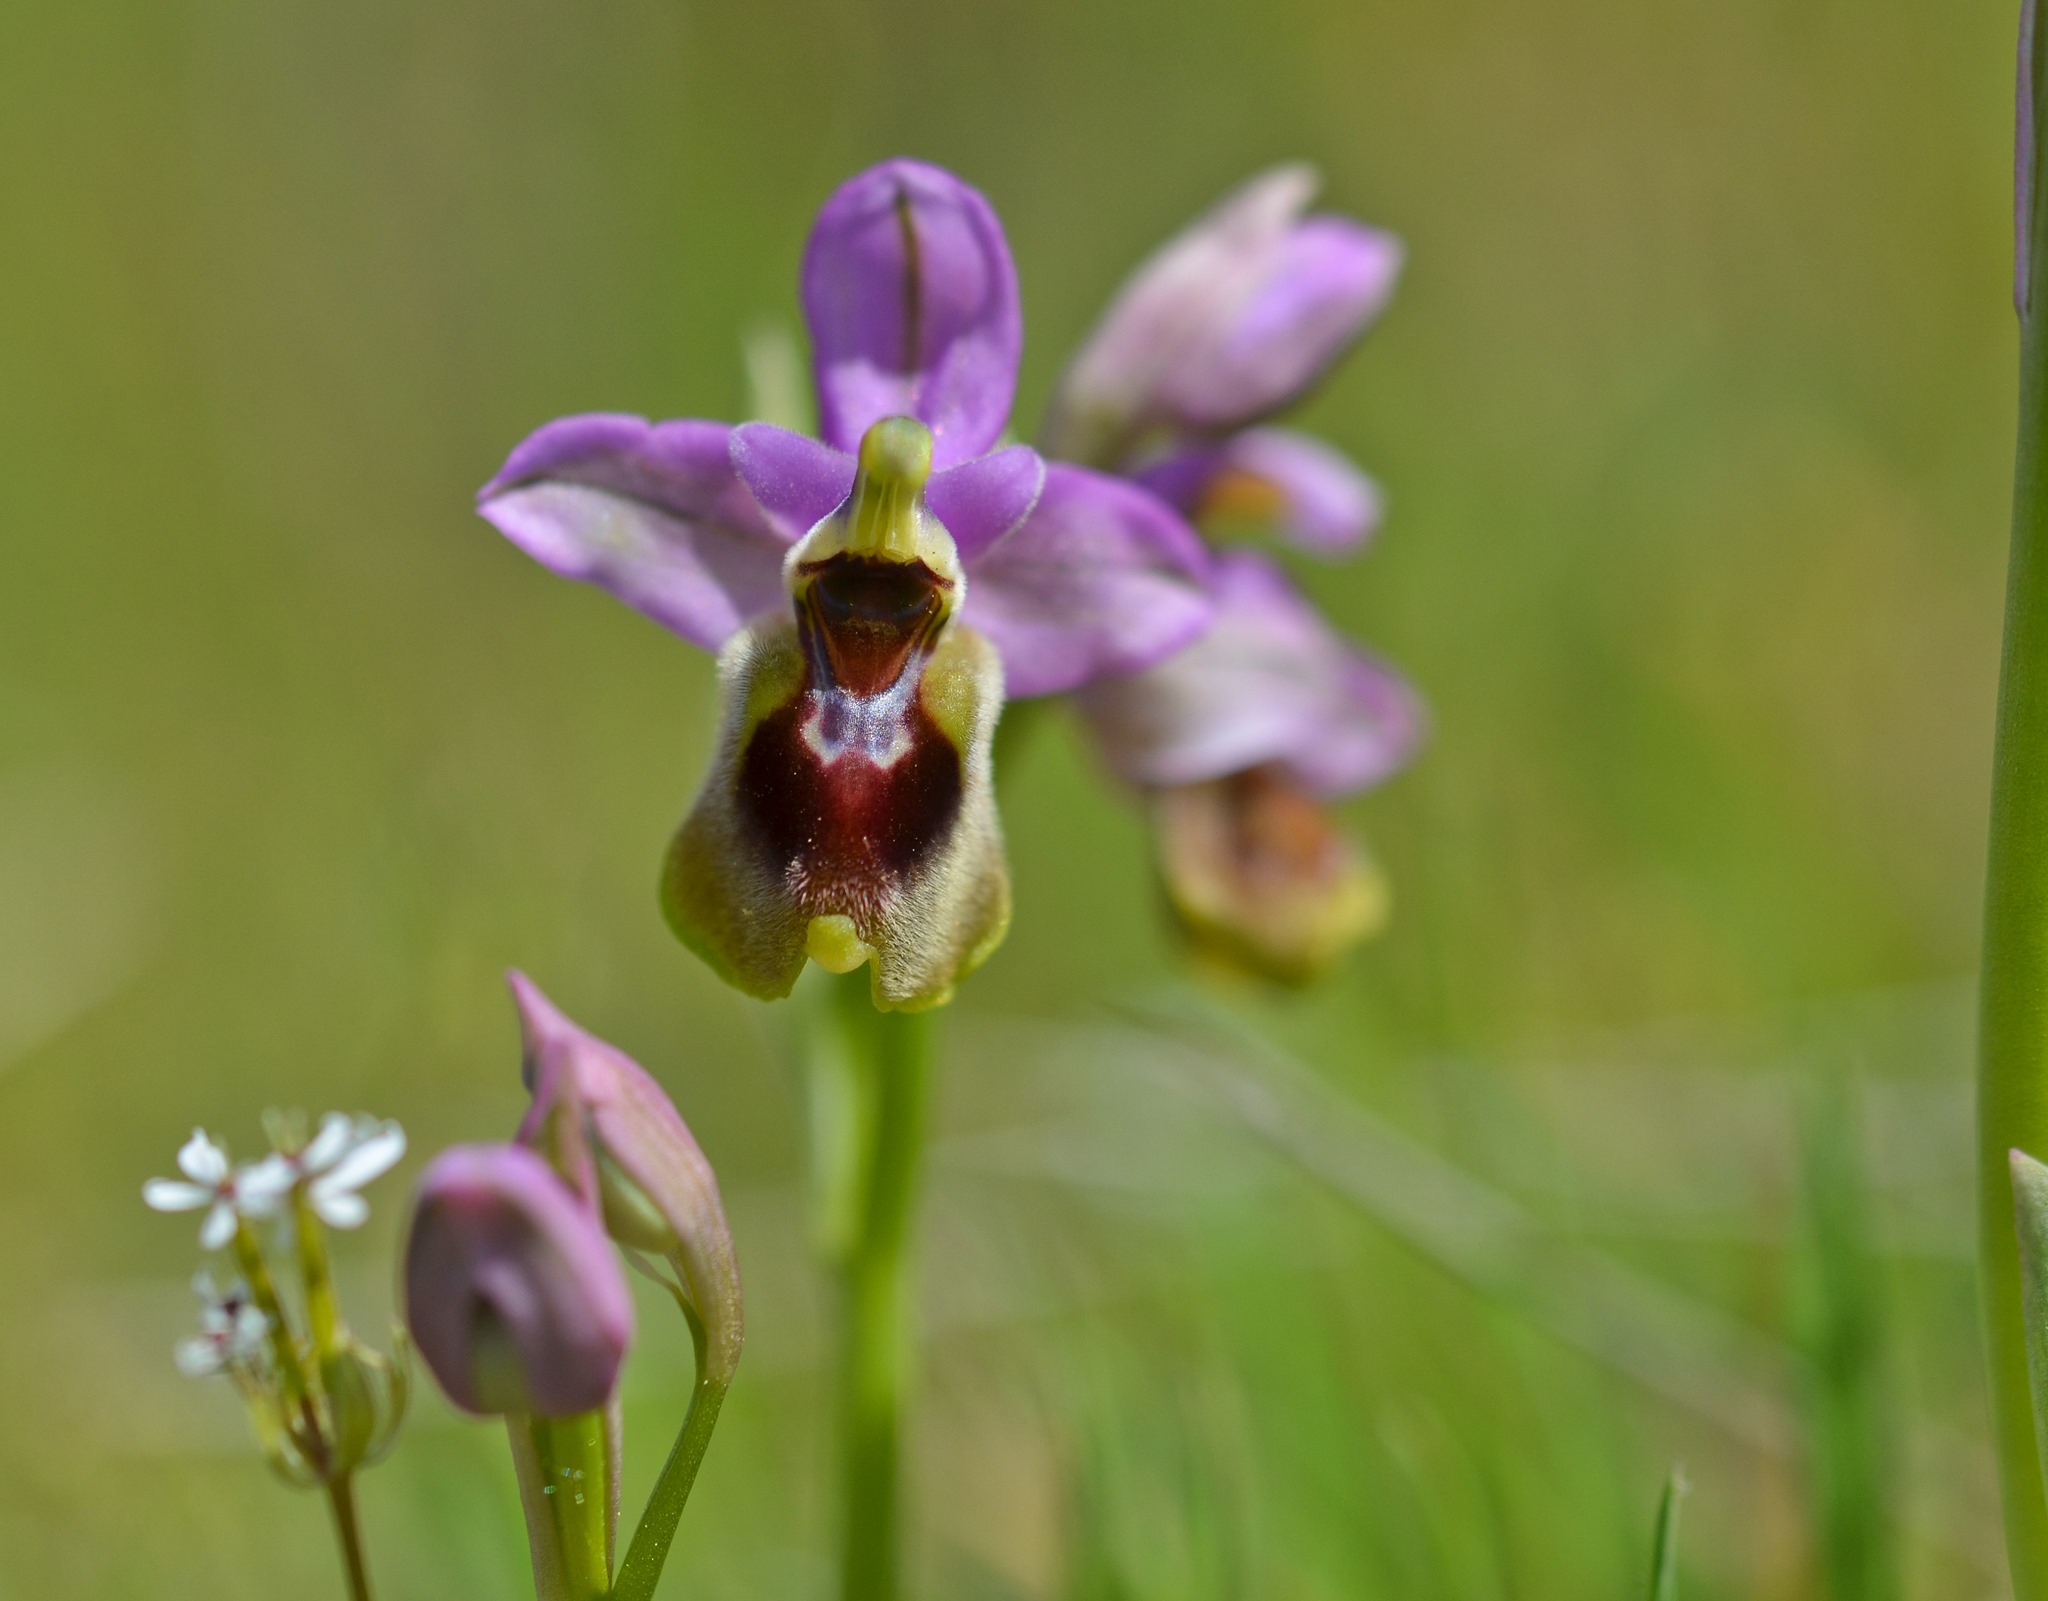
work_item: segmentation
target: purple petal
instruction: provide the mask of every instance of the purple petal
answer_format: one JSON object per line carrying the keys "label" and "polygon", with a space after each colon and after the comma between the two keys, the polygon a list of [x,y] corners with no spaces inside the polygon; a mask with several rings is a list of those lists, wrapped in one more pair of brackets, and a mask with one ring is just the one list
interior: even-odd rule
{"label": "purple petal", "polygon": [[1166,503],[1134,484],[1066,464],[1051,463],[1037,504],[1022,525],[969,566],[964,620],[994,642],[1003,658],[1008,694],[1014,698],[1068,692],[1100,675],[1135,672],[1180,648],[1207,626],[1212,608],[1206,593],[1208,557],[1199,539]]}
{"label": "purple petal", "polygon": [[821,434],[828,443],[852,452],[870,424],[887,415],[913,415],[933,430],[935,465],[940,469],[984,454],[1002,432],[1012,403],[1022,335],[1015,271],[1000,223],[982,195],[951,174],[923,163],[898,158],[849,179],[823,206],[811,233],[802,270],[802,298],[812,338]]}
{"label": "purple petal", "polygon": [[732,465],[756,503],[784,537],[793,543],[848,499],[858,468],[855,458],[811,438],[765,423],[747,423],[732,430],[730,452]]}
{"label": "purple petal", "polygon": [[1238,550],[1217,559],[1215,578],[1216,621],[1196,643],[1143,674],[1099,680],[1077,698],[1108,764],[1128,781],[1143,787],[1167,787],[1207,781],[1270,763],[1283,763],[1308,790],[1327,795],[1362,789],[1384,780],[1408,760],[1422,733],[1420,704],[1398,673],[1343,642],[1276,568],[1258,555]]}
{"label": "purple petal", "polygon": [[594,1410],[610,1399],[632,1332],[632,1306],[622,1273],[593,1211],[583,1205],[540,1156],[517,1146],[468,1146],[445,1150],[422,1175],[405,1263],[406,1317],[421,1356],[454,1403],[476,1413],[527,1411],[561,1417]]}
{"label": "purple petal", "polygon": [[930,509],[950,533],[963,562],[973,560],[1021,524],[1037,503],[1047,477],[1045,463],[1032,448],[1017,446],[963,463],[935,475],[929,482],[926,499]]}
{"label": "purple petal", "polygon": [[1255,292],[1217,329],[1214,341],[1195,346],[1160,386],[1159,410],[1183,427],[1216,430],[1240,427],[1296,399],[1383,310],[1400,271],[1404,251],[1394,236],[1339,217],[1312,217],[1291,229],[1272,253]]}
{"label": "purple petal", "polygon": [[1138,479],[1201,526],[1243,519],[1273,524],[1299,547],[1321,555],[1350,551],[1379,526],[1384,503],[1377,486],[1340,451],[1316,439],[1289,430],[1266,428],[1245,430],[1218,444],[1186,447],[1143,471]]}
{"label": "purple petal", "polygon": [[1178,367],[1222,336],[1235,314],[1255,293],[1283,239],[1314,195],[1319,180],[1311,168],[1299,164],[1276,167],[1245,182],[1153,253],[1125,282],[1068,368],[1049,407],[1043,441],[1051,455],[1111,467],[1136,433],[1156,420],[1161,390]]}
{"label": "purple petal", "polygon": [[520,548],[560,576],[591,582],[686,639],[714,651],[745,619],[781,598],[780,568],[786,542],[732,471],[726,425],[701,421],[649,422],[633,415],[591,414],[560,419],[539,429],[512,452],[501,471],[479,492],[478,511]]}

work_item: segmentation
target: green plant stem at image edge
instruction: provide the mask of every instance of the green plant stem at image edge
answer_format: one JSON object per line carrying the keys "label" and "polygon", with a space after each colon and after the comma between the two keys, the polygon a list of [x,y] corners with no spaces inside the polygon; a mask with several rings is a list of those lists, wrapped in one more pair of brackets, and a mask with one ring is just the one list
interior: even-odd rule
{"label": "green plant stem at image edge", "polygon": [[[2048,1507],[2036,1448],[2008,1153],[2013,1148],[2048,1156],[2048,437],[2048,239],[2043,238],[2039,181],[2028,182],[2033,200],[2019,220],[2031,244],[2021,285],[2021,375],[2013,523],[1993,773],[1982,977],[1978,1107],[1979,1237],[1981,1284],[1998,1460],[2015,1601],[2048,1601]],[[2033,34],[2034,69],[2021,75],[2037,104],[2043,37]]]}

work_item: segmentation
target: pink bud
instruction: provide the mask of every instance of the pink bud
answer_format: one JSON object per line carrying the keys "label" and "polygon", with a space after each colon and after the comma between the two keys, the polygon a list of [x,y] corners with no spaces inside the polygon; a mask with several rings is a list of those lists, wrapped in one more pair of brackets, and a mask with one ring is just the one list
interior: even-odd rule
{"label": "pink bud", "polygon": [[561,1418],[602,1408],[612,1394],[633,1330],[632,1305],[621,1268],[593,1210],[536,1153],[516,1146],[479,1145],[450,1148],[433,1161],[421,1177],[405,1262],[406,1318],[422,1357],[452,1401],[479,1414],[528,1413]]}
{"label": "pink bud", "polygon": [[672,1102],[648,1073],[619,1050],[576,1026],[522,973],[507,975],[520,1011],[525,1038],[524,1071],[534,1101],[517,1137],[522,1145],[544,1151],[601,1205],[605,1228],[622,1244],[667,1258],[705,1331],[707,1376],[729,1383],[739,1357],[745,1326],[737,1262],[714,1173]]}

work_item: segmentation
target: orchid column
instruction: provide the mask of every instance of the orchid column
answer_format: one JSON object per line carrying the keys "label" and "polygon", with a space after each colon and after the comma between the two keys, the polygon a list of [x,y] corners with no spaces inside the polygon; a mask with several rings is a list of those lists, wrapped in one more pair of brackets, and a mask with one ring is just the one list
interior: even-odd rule
{"label": "orchid column", "polygon": [[480,497],[480,511],[515,544],[559,575],[592,582],[720,659],[721,734],[700,795],[673,840],[661,883],[662,908],[679,939],[736,988],[765,1001],[788,996],[808,962],[839,975],[809,1031],[825,1250],[841,1291],[843,1593],[869,1601],[898,1594],[898,1439],[907,1366],[908,1265],[931,1053],[925,1019],[1002,941],[1011,896],[990,769],[995,725],[1005,698],[1067,694],[1103,675],[1143,672],[1200,635],[1214,614],[1208,553],[1178,513],[1145,487],[999,443],[1009,417],[1023,333],[1015,273],[1000,223],[982,195],[939,168],[898,159],[856,175],[825,202],[806,248],[801,279],[822,439],[773,427],[597,414],[552,422],[519,446]]}
{"label": "orchid column", "polygon": [[2021,35],[2016,176],[2016,302],[2021,328],[2020,416],[2008,595],[1994,765],[1981,1004],[1979,1099],[1980,1244],[1982,1288],[2008,1546],[2016,1601],[2048,1599],[2048,1508],[2030,1394],[2009,1149],[2048,1157],[2048,314],[2048,243],[2042,233],[2036,128],[2042,45],[2028,0]]}

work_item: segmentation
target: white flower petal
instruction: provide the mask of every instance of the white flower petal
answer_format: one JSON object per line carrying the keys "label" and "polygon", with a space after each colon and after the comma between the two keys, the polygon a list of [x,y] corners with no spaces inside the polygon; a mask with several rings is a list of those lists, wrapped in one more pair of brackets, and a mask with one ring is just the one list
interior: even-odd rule
{"label": "white flower petal", "polygon": [[311,1200],[317,1214],[333,1228],[345,1230],[358,1227],[368,1218],[369,1206],[359,1195],[347,1192],[322,1194],[316,1191]]}
{"label": "white flower petal", "polygon": [[180,1372],[191,1378],[202,1378],[214,1375],[221,1371],[225,1362],[225,1354],[217,1341],[210,1337],[203,1335],[179,1340],[174,1351],[174,1360]]}
{"label": "white flower petal", "polygon": [[328,1194],[358,1189],[385,1173],[403,1156],[406,1148],[406,1137],[398,1124],[388,1122],[380,1125],[370,1125],[370,1131],[334,1167],[315,1182],[315,1191]]}
{"label": "white flower petal", "polygon": [[228,1176],[230,1165],[225,1151],[201,1129],[195,1129],[191,1139],[180,1149],[177,1159],[179,1168],[193,1181],[211,1186],[217,1185]]}
{"label": "white flower petal", "polygon": [[143,1185],[142,1196],[147,1206],[161,1212],[179,1212],[193,1210],[209,1204],[214,1200],[214,1189],[177,1180],[155,1178]]}
{"label": "white flower petal", "polygon": [[321,1172],[335,1163],[349,1149],[355,1138],[354,1125],[344,1113],[330,1112],[324,1116],[317,1134],[297,1158],[300,1169],[310,1174]]}
{"label": "white flower petal", "polygon": [[201,1226],[200,1243],[205,1250],[220,1250],[234,1238],[237,1224],[236,1210],[231,1202],[223,1200],[216,1203]]}
{"label": "white flower petal", "polygon": [[234,1192],[236,1203],[243,1215],[253,1217],[267,1215],[276,1209],[295,1183],[297,1175],[292,1163],[281,1155],[273,1154],[254,1163],[246,1165],[235,1175]]}
{"label": "white flower petal", "polygon": [[237,1359],[252,1359],[260,1353],[269,1333],[271,1320],[252,1304],[245,1303],[239,1308],[231,1336],[231,1351]]}

